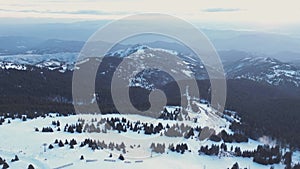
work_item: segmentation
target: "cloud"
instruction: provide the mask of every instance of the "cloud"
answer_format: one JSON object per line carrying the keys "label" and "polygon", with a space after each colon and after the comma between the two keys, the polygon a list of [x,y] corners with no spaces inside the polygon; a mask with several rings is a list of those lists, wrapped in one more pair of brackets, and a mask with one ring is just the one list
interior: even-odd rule
{"label": "cloud", "polygon": [[235,12],[242,11],[242,9],[236,8],[208,8],[201,11],[206,12]]}
{"label": "cloud", "polygon": [[97,10],[79,10],[77,11],[72,11],[66,12],[64,13],[73,14],[84,14],[93,15],[97,15],[110,14],[110,13]]}
{"label": "cloud", "polygon": [[125,12],[108,12],[97,10],[85,10],[67,11],[60,11],[42,10],[20,10],[4,9],[0,9],[0,11],[5,12],[13,12],[30,13],[47,14],[66,14],[83,15],[118,15],[125,14]]}

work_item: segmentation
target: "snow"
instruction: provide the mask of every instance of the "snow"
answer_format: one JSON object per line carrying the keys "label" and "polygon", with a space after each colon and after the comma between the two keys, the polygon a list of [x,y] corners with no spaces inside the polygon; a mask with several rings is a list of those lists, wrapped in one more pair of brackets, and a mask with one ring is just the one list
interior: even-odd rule
{"label": "snow", "polygon": [[292,163],[297,164],[300,162],[300,151],[299,150],[294,152],[293,151],[292,159]]}
{"label": "snow", "polygon": [[[154,167],[167,169],[176,168],[180,169],[191,168],[203,168],[210,169],[231,167],[237,161],[242,168],[250,166],[253,169],[269,169],[271,166],[265,166],[253,163],[251,158],[244,158],[229,156],[220,157],[214,156],[198,155],[199,148],[203,145],[222,144],[206,140],[200,141],[195,137],[191,139],[186,139],[179,137],[172,137],[160,136],[160,134],[150,135],[138,134],[131,131],[124,133],[120,133],[110,130],[105,133],[69,133],[63,132],[63,127],[67,124],[75,124],[79,118],[85,119],[86,123],[91,123],[93,118],[102,119],[100,118],[123,117],[133,122],[138,120],[145,123],[151,123],[155,124],[162,123],[164,127],[168,123],[170,126],[177,123],[182,123],[192,126],[209,126],[219,132],[224,129],[230,133],[229,122],[217,115],[216,112],[205,104],[198,103],[201,112],[190,112],[189,115],[193,118],[198,118],[196,125],[193,121],[174,121],[158,119],[137,115],[129,114],[114,114],[106,115],[94,114],[96,115],[86,114],[75,115],[64,117],[56,117],[55,113],[51,114],[45,118],[40,117],[32,120],[28,120],[24,122],[19,119],[11,120],[10,125],[6,122],[0,126],[0,137],[6,139],[1,139],[0,144],[0,156],[6,158],[11,168],[23,168],[31,163],[38,168],[55,168],[67,165],[65,168],[71,169],[92,168],[96,168],[100,166],[104,168],[145,169],[153,169]],[[119,143],[124,142],[126,146],[125,162],[118,159],[120,152],[107,150],[99,150],[93,151],[87,147],[80,148],[77,144],[74,149],[69,149],[69,146],[61,147],[53,144],[55,139],[68,140],[75,138],[79,143],[86,138],[92,138],[101,141]],[[191,151],[184,154],[185,155],[168,151],[164,154],[159,154],[151,153],[149,148],[152,142],[157,143],[166,143],[166,147],[171,143],[187,143]],[[263,143],[249,139],[249,143],[226,143],[228,147],[240,146],[242,150],[254,150],[259,145]],[[34,132],[35,128],[47,127],[48,126],[53,127],[55,132],[50,133]],[[51,123],[56,120],[60,121],[62,131],[56,131],[56,128]],[[43,152],[43,143],[54,145],[54,149]],[[20,161],[12,163],[10,161],[15,155],[19,155]],[[173,106],[168,106],[166,110],[171,111],[181,107]],[[281,165],[275,165],[275,168],[285,168]],[[85,160],[78,160],[82,154]],[[113,153],[113,158],[108,157],[109,153]],[[133,149],[130,145],[137,145]],[[88,163],[86,160],[95,160]],[[107,160],[115,160],[115,163]],[[300,157],[295,155],[295,158]]]}
{"label": "snow", "polygon": [[[129,114],[113,115],[76,115],[65,117],[56,117],[55,113],[45,118],[39,118],[23,122],[19,119],[11,120],[11,124],[6,123],[0,126],[0,138],[5,138],[0,140],[0,157],[4,157],[12,168],[23,168],[31,163],[36,167],[45,169],[52,168],[57,168],[64,166],[71,169],[92,168],[123,168],[149,169],[158,168],[168,169],[203,168],[209,169],[224,168],[229,168],[237,161],[241,168],[250,167],[253,169],[269,169],[271,166],[265,166],[253,163],[251,158],[245,158],[230,156],[223,156],[219,157],[215,156],[198,155],[199,148],[203,145],[222,144],[206,140],[201,141],[195,137],[191,139],[186,139],[178,137],[172,138],[164,136],[160,136],[160,134],[150,135],[139,134],[135,132],[129,131],[125,133],[118,133],[115,131],[109,131],[106,133],[74,133],[74,134],[63,132],[63,127],[67,124],[75,124],[79,118],[85,119],[87,123],[91,123],[92,118],[102,119],[100,118],[123,117],[131,121],[139,121],[156,125],[161,122],[163,126],[183,123],[193,127],[198,126],[205,127],[207,126],[213,129],[218,133],[224,130],[229,133],[233,133],[229,128],[230,123],[227,119],[231,118],[235,120],[232,115],[225,118],[220,117],[220,113],[203,103],[192,101],[192,104],[196,104],[200,110],[196,112],[189,111],[189,117],[197,120],[196,124],[193,120],[175,121],[165,120]],[[46,66],[53,70],[62,67],[59,71],[63,73],[68,69],[68,64],[74,64],[78,53],[61,53],[37,55],[28,53],[27,54],[6,56],[1,56],[0,61],[0,68],[11,69],[26,70],[26,66],[21,66],[28,64],[42,67]],[[86,138],[97,139],[101,141],[119,143],[124,142],[127,146],[126,150],[129,151],[125,155],[126,162],[117,159],[120,153],[119,151],[101,150],[92,151],[89,147],[80,148],[77,144],[73,150],[68,147],[59,147],[53,144],[55,139],[68,140],[75,138],[79,143]],[[183,155],[169,151],[163,155],[152,153],[149,148],[152,142],[159,143],[166,143],[166,146],[171,143],[187,143],[192,152],[187,152]],[[118,51],[114,54],[124,57],[130,55],[131,58],[136,55],[140,56],[133,62],[133,66],[140,65],[141,69],[148,65],[143,65],[142,60],[147,57],[155,57],[152,53],[144,52],[151,48],[141,45],[126,50]],[[239,146],[242,151],[256,149],[258,145],[262,145],[264,143],[250,139],[248,143],[226,143],[227,147],[234,147]],[[266,74],[269,79],[284,74],[288,77],[293,77],[299,74],[299,72],[282,69],[278,66],[274,66],[274,74]],[[35,128],[47,127],[51,126],[55,132],[50,133],[34,132]],[[51,121],[60,120],[62,131],[56,131],[55,126],[51,125]],[[254,77],[250,75],[241,75],[240,78],[249,78],[255,80],[262,80],[262,77]],[[55,148],[44,152],[43,144],[52,144]],[[300,161],[300,152],[296,151],[293,155],[293,161]],[[176,55],[179,53],[162,49],[150,49],[155,51],[166,52]],[[179,71],[190,77],[193,73],[188,69]],[[21,160],[13,163],[9,161],[17,154]],[[167,110],[171,112],[180,107],[167,106]],[[284,165],[274,165],[276,169],[284,168]],[[90,60],[86,59],[77,63],[82,64]],[[80,160],[78,158],[84,154],[85,160]],[[113,153],[113,158],[108,158],[109,153]],[[139,78],[137,82],[141,82],[145,79]],[[86,160],[96,160],[88,163]],[[182,63],[188,65],[188,62],[184,61]],[[178,72],[172,68],[171,72]],[[271,84],[275,81],[267,81]],[[142,85],[142,83],[137,83],[135,85]],[[129,148],[131,144],[135,148]],[[133,145],[140,145],[139,148]],[[178,65],[183,64],[178,61]],[[131,56],[132,52],[136,53]],[[244,66],[240,65],[237,68]],[[108,161],[115,160],[115,162]]]}
{"label": "snow", "polygon": [[63,62],[69,63],[70,64],[75,62],[78,55],[78,53],[70,53],[66,52],[62,53],[46,54],[30,54],[30,52],[26,54],[10,55],[2,56],[0,57],[0,61],[11,62],[17,64],[33,65],[37,64],[41,62],[52,60],[57,60]]}
{"label": "snow", "polygon": [[142,45],[138,44],[136,45],[135,45],[124,50],[125,49],[118,50],[114,52],[106,54],[106,56],[114,56],[125,57],[129,56],[134,53],[139,54],[143,54],[145,49],[149,49],[151,48],[145,45]]}
{"label": "snow", "polygon": [[[227,72],[227,75],[234,77],[232,78],[241,79],[247,79],[260,82],[265,82],[276,86],[288,83],[298,87],[300,83],[300,79],[299,74],[300,76],[300,71],[295,67],[291,66],[290,64],[284,63],[281,62],[275,59],[270,58],[266,58],[258,57],[256,58],[246,58],[239,61],[236,66],[230,67]],[[254,67],[256,66],[258,70],[253,71],[253,67]]]}
{"label": "snow", "polygon": [[9,63],[3,62],[5,63],[1,62],[3,63],[0,62],[0,68],[3,69],[11,69],[22,70],[26,70],[27,68],[27,67],[23,65],[19,65],[11,63]]}
{"label": "snow", "polygon": [[182,70],[182,71],[186,76],[191,77],[192,77],[193,73],[192,71],[186,70]]}
{"label": "snow", "polygon": [[49,54],[32,54],[29,50],[28,52],[24,54],[0,56],[0,68],[5,69],[10,69],[25,70],[28,65],[42,68],[44,67],[49,69],[50,70],[54,70],[59,69],[59,71],[63,73],[64,72],[68,69],[70,70],[73,69],[78,53],[68,53],[68,52]]}
{"label": "snow", "polygon": [[178,52],[170,50],[168,50],[160,48],[153,48],[154,51],[158,51],[168,53],[172,55],[178,55]]}

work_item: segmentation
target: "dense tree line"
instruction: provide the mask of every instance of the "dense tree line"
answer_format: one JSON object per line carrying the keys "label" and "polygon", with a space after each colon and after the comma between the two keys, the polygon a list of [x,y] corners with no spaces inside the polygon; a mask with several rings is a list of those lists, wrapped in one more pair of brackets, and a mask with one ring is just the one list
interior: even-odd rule
{"label": "dense tree line", "polygon": [[81,123],[77,123],[74,125],[75,124],[72,125],[66,124],[64,128],[64,130],[65,132],[74,133],[74,132],[81,133],[83,132],[83,125]]}
{"label": "dense tree line", "polygon": [[[158,134],[164,135],[168,137],[183,137],[186,139],[196,136],[199,138],[203,129],[198,126],[193,128],[183,123],[179,124],[177,123],[172,125],[166,124],[164,127],[162,123],[155,125],[138,121],[132,122],[124,118],[113,117],[111,118],[105,118],[98,120],[93,118],[91,123],[83,123],[81,122],[75,125],[66,125],[64,130],[73,133],[78,127],[80,131],[93,133],[92,132],[100,133],[101,132],[105,133],[109,130],[114,130],[119,132],[119,133],[123,132],[127,132],[129,130],[135,132],[141,133],[142,132],[147,135]],[[212,135],[208,138],[213,141],[219,142],[222,140],[230,143],[235,142],[239,143],[244,142],[248,142],[248,138],[243,134],[239,133],[229,134],[224,130],[217,135]],[[196,131],[199,135],[194,135]],[[83,124],[84,126],[82,130]]]}
{"label": "dense tree line", "polygon": [[[108,143],[105,143],[105,141],[101,141],[101,143],[98,139],[98,141],[91,139],[85,139],[84,141],[80,143],[79,147],[83,147],[87,146],[93,150],[108,149],[112,151],[115,150],[120,151],[125,154],[126,152],[126,146],[123,141],[121,144],[117,144],[112,142]],[[73,149],[75,145],[77,145],[78,144],[76,140],[75,139],[67,140],[67,139],[64,141],[56,139],[53,143],[59,147],[63,147],[67,145],[68,145],[70,149]],[[54,147],[51,143],[48,147],[48,149],[53,149]]]}
{"label": "dense tree line", "polygon": [[163,111],[159,117],[160,119],[169,120],[174,120],[178,121],[176,120],[182,121],[183,119],[181,115],[181,111],[180,108],[176,108],[173,112],[169,112],[165,107],[163,110]]}
{"label": "dense tree line", "polygon": [[235,147],[234,152],[235,155],[237,156],[249,158],[253,158],[253,161],[260,164],[266,165],[273,164],[277,164],[281,162],[282,156],[279,146],[271,147],[270,147],[267,145],[261,146],[263,145],[259,145],[256,150],[252,151],[248,150],[242,151],[241,150],[239,147]]}
{"label": "dense tree line", "polygon": [[199,152],[200,155],[202,153],[206,155],[215,155],[215,156],[219,155],[221,149],[222,150],[226,152],[231,151],[235,156],[240,157],[253,158],[253,161],[260,164],[265,165],[279,164],[280,163],[283,158],[284,160],[284,164],[288,165],[286,166],[291,166],[291,153],[289,153],[289,152],[284,155],[282,155],[281,151],[279,147],[280,146],[271,147],[267,145],[261,146],[263,145],[259,145],[256,150],[252,151],[249,150],[241,151],[240,147],[231,148],[229,151],[225,143],[222,143],[221,146],[216,145],[212,144],[210,148],[208,145],[204,146],[201,146],[198,152]]}
{"label": "dense tree line", "polygon": [[223,140],[226,143],[232,143],[234,142],[239,143],[244,142],[248,142],[248,137],[243,134],[235,132],[234,134],[229,134],[224,130],[222,130],[218,135],[212,134],[209,138],[209,140],[216,142],[219,142]]}
{"label": "dense tree line", "polygon": [[103,140],[102,142],[90,139],[85,139],[82,143],[81,141],[80,147],[83,147],[87,145],[93,150],[100,149],[108,149],[112,151],[114,150],[121,151],[124,153],[126,153],[126,145],[122,142],[121,144],[117,144],[112,142],[108,143],[105,143]]}
{"label": "dense tree line", "polygon": [[[173,125],[164,132],[164,135],[168,137],[182,137],[189,132],[190,132],[191,127],[187,125],[184,125],[182,122],[180,125],[177,123]],[[191,132],[190,134],[192,134]]]}
{"label": "dense tree line", "polygon": [[[139,122],[141,121],[132,122],[124,118],[121,119],[117,117],[112,118],[102,119],[99,121],[95,121],[90,124],[85,123],[83,130],[85,132],[104,132],[104,133],[108,130],[114,130],[119,132],[119,133],[123,132],[127,132],[128,130],[139,133],[142,132],[147,135],[158,134],[163,134],[168,137],[184,137],[188,139],[189,138],[194,135],[194,130],[192,127],[185,125],[182,122],[179,126],[177,123],[171,126],[170,127],[167,123],[164,127],[162,123],[158,123],[157,125],[146,123]],[[201,130],[201,127],[196,130]],[[100,125],[102,125],[105,127],[100,127]],[[94,123],[98,123],[95,126]],[[73,128],[77,126],[73,126],[72,128]],[[73,131],[72,129],[70,130]]]}
{"label": "dense tree line", "polygon": [[165,149],[166,147],[164,143],[163,144],[157,143],[158,144],[152,143],[150,147],[151,151],[153,152],[162,154],[165,153]]}
{"label": "dense tree line", "polygon": [[188,145],[185,143],[180,143],[182,144],[177,144],[175,147],[174,144],[170,144],[168,148],[170,151],[179,153],[184,154],[186,150],[187,152],[188,148]]}
{"label": "dense tree line", "polygon": [[216,145],[213,144],[211,147],[208,147],[208,145],[204,146],[201,146],[199,152],[198,150],[199,154],[203,153],[207,155],[218,155],[219,153],[220,147]]}
{"label": "dense tree line", "polygon": [[279,146],[271,147],[270,147],[266,145],[264,146],[258,146],[256,151],[254,153],[253,161],[257,163],[265,165],[272,164],[276,164],[280,163],[282,155],[281,154]]}
{"label": "dense tree line", "polygon": [[240,133],[235,132],[234,134],[229,134],[224,130],[222,130],[220,134],[221,137],[224,142],[230,143],[235,142],[239,143],[244,142],[248,142],[248,137]]}
{"label": "dense tree line", "polygon": [[42,130],[42,132],[53,132],[53,129],[50,127],[43,127]]}
{"label": "dense tree line", "polygon": [[300,128],[294,127],[300,125],[300,115],[298,111],[300,108],[299,101],[300,103],[300,92],[299,87],[276,87],[269,85],[265,85],[247,80],[230,80],[228,84],[227,107],[229,109],[238,111],[242,121],[242,125],[235,129],[242,131],[250,138],[257,139],[263,135],[267,135],[276,139],[283,144],[287,143],[291,146],[299,148],[300,142],[300,135],[296,133],[300,133]]}

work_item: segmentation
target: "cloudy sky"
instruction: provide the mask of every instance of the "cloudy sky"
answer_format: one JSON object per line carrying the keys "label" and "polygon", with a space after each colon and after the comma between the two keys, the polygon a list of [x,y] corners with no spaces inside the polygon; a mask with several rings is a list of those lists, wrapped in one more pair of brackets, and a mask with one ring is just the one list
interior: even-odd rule
{"label": "cloudy sky", "polygon": [[106,20],[117,19],[132,14],[148,12],[164,13],[174,15],[193,22],[201,22],[222,23],[227,24],[229,23],[255,25],[264,28],[268,28],[291,25],[300,25],[300,12],[299,8],[300,4],[297,0],[215,0],[133,0],[0,0],[0,19],[7,18],[24,18],[53,19],[84,20],[104,19]]}

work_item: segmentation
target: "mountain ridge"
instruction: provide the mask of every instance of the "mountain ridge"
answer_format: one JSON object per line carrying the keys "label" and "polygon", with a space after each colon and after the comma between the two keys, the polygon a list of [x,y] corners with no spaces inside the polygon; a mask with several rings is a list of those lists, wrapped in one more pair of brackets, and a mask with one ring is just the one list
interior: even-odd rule
{"label": "mountain ridge", "polygon": [[[244,54],[246,55],[234,62],[226,62],[224,66],[227,79],[247,79],[263,83],[266,83],[277,86],[283,86],[300,87],[300,69],[292,64],[282,62],[276,59],[269,57],[256,57]],[[160,48],[153,48],[143,44],[137,44],[125,49],[120,49],[107,53],[104,57],[114,57],[122,59],[125,58],[129,59],[132,64],[140,65],[147,64],[143,61],[145,56],[154,58],[163,61],[163,57],[158,57],[157,52],[162,53],[159,55],[169,54],[181,59],[185,69],[180,71],[188,76],[186,77],[194,77],[197,79],[208,79],[208,76],[204,66],[201,61],[191,54],[190,55],[171,50]],[[21,70],[26,70],[26,66],[33,66],[41,68],[47,68],[51,70],[60,70],[62,73],[68,70],[74,71],[74,66],[77,60],[78,54],[77,52],[60,52],[62,53],[38,54],[31,54],[4,56],[0,56],[1,68],[4,69],[15,68]],[[113,65],[116,67],[119,65]],[[164,74],[163,77],[167,77]]]}

